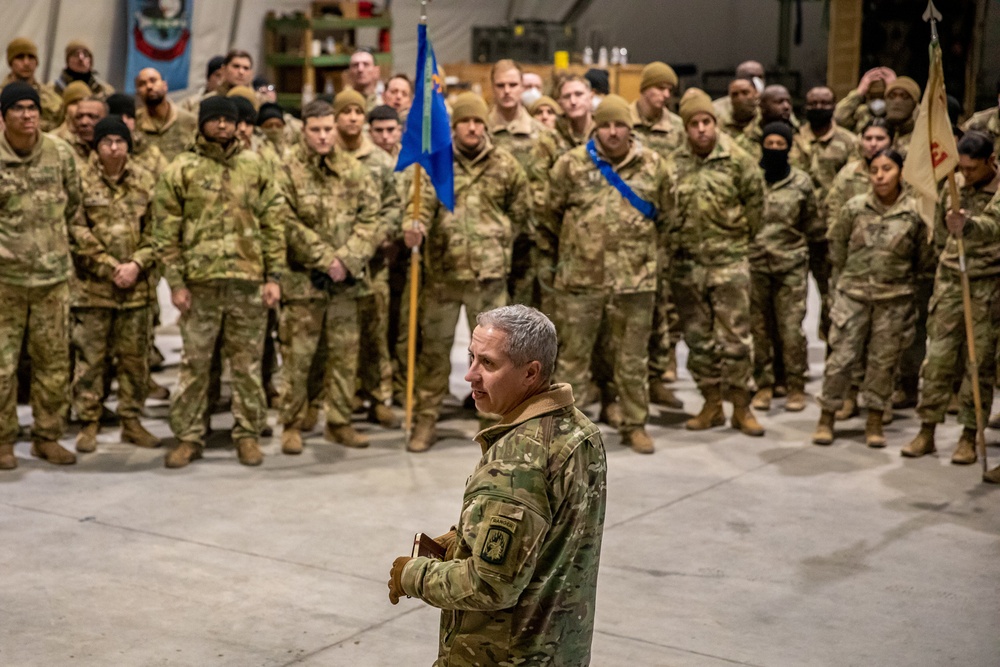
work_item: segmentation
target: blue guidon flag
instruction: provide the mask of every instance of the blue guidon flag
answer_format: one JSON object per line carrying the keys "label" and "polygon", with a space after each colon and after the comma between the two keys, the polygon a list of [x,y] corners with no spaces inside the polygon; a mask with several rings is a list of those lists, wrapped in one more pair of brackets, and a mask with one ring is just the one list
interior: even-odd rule
{"label": "blue guidon flag", "polygon": [[182,90],[188,87],[188,74],[190,69],[192,0],[128,0],[128,47],[125,82],[127,93],[134,93],[134,80],[139,71],[148,67],[157,69],[171,90]]}
{"label": "blue guidon flag", "polygon": [[426,170],[441,203],[451,212],[454,208],[454,196],[452,138],[450,122],[443,95],[443,82],[438,72],[435,55],[427,35],[426,25],[421,23],[418,27],[418,51],[414,101],[409,112],[395,171],[400,171],[415,163],[419,163]]}

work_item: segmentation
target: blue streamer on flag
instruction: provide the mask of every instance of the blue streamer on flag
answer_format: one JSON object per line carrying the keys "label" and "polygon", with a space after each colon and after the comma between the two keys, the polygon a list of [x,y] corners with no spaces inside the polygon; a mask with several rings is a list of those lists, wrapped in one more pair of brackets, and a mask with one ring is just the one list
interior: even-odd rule
{"label": "blue streamer on flag", "polygon": [[407,123],[395,171],[400,171],[415,163],[419,163],[426,170],[441,203],[451,212],[454,208],[454,191],[452,137],[450,123],[443,95],[443,83],[438,72],[434,51],[427,36],[426,25],[420,24],[418,28],[418,48],[415,97],[407,119]]}

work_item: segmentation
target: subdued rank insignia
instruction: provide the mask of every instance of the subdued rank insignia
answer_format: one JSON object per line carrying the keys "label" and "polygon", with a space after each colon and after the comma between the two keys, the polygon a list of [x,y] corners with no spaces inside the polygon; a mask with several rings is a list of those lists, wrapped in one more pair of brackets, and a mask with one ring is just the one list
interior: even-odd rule
{"label": "subdued rank insignia", "polygon": [[504,563],[513,537],[513,533],[516,526],[515,522],[501,517],[491,517],[490,526],[480,553],[480,558],[487,563],[494,565],[500,565]]}

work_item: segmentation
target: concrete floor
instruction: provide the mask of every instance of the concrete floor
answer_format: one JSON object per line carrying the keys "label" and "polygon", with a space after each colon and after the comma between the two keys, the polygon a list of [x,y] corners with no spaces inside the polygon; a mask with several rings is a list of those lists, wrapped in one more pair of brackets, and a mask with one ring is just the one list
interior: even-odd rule
{"label": "concrete floor", "polygon": [[[0,665],[353,665],[366,666],[431,665],[436,654],[438,612],[412,599],[390,606],[385,583],[393,557],[407,553],[414,531],[443,532],[457,520],[465,480],[480,455],[470,440],[477,426],[473,416],[453,407],[442,427],[446,439],[424,455],[406,454],[400,434],[361,424],[374,441],[368,450],[348,450],[312,434],[301,457],[282,456],[277,438],[267,441],[262,468],[240,467],[224,432],[213,437],[205,459],[177,472],[162,468],[163,450],[146,451],[118,443],[116,429],[105,429],[97,453],[81,456],[78,465],[60,469],[30,457],[26,441],[17,445],[20,469],[0,475]],[[806,444],[819,410],[786,415],[778,404],[760,419],[769,428],[765,438],[747,438],[727,428],[696,434],[682,430],[683,414],[654,410],[650,428],[659,451],[642,457],[621,446],[617,433],[604,429],[609,461],[608,507],[592,664],[614,666],[999,665],[1000,650],[1000,489],[979,484],[979,466],[955,467],[948,462],[959,429],[951,423],[939,430],[940,456],[905,461],[897,453],[919,427],[912,411],[901,411],[887,432],[891,444],[882,451],[865,448],[860,418],[843,423],[834,446],[823,448]],[[167,437],[166,404],[152,404],[146,426]],[[690,413],[702,404],[686,375],[677,385]],[[162,347],[175,359],[176,337],[161,337]],[[465,395],[459,370],[452,378],[456,394]],[[465,358],[460,338],[454,354],[458,366]],[[216,415],[215,428],[225,427],[229,415]],[[175,368],[157,377],[171,383]]]}

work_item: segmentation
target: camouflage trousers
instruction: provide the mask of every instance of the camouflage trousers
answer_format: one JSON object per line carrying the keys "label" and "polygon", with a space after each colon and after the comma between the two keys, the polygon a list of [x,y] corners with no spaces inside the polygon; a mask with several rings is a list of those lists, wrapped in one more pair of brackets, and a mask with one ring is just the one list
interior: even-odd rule
{"label": "camouflage trousers", "polygon": [[[956,381],[961,380],[959,421],[964,427],[976,428],[971,376],[966,361],[968,353],[960,277],[956,272],[939,267],[934,290],[929,306],[927,354],[921,368],[922,384],[917,412],[924,423],[943,423]],[[984,415],[988,416],[992,405],[996,368],[997,338],[1000,333],[1000,281],[996,275],[970,280],[971,305],[976,356],[978,364],[980,393]]]}
{"label": "camouflage trousers", "polygon": [[262,381],[261,364],[268,312],[261,299],[261,284],[238,280],[218,280],[188,286],[192,295],[190,309],[179,318],[183,346],[177,389],[170,409],[170,422],[173,433],[179,440],[202,443],[205,435],[205,418],[209,405],[209,387],[211,362],[217,340],[221,340],[222,357],[229,360],[233,394],[232,409],[234,420],[232,435],[234,441],[246,437],[257,438],[266,418],[266,401]]}
{"label": "camouflage trousers", "polygon": [[914,325],[912,335],[907,344],[903,348],[897,370],[897,388],[901,389],[910,396],[917,397],[920,377],[920,370],[927,351],[929,304],[935,285],[934,277],[921,277],[915,282],[915,291],[913,297],[915,309]]}
{"label": "camouflage trousers", "polygon": [[661,275],[657,282],[657,293],[652,325],[652,331],[649,343],[649,378],[659,380],[673,363],[676,345],[681,337],[677,310],[671,292],[671,283],[669,275]]}
{"label": "camouflage trousers", "polygon": [[828,334],[830,326],[830,281],[832,269],[828,255],[828,241],[822,241],[808,242],[808,272],[814,277],[820,297],[821,310],[819,322],[818,335],[819,339],[825,342],[828,340]]}
{"label": "camouflage trousers", "polygon": [[360,392],[379,403],[387,404],[391,402],[393,389],[393,369],[388,340],[390,294],[388,265],[384,265],[370,273],[370,293],[357,299],[358,319],[360,328],[358,374]]}
{"label": "camouflage trousers", "polygon": [[[410,252],[407,248],[398,255],[397,262],[391,265],[390,286],[391,305],[390,310],[390,347],[393,357],[393,390],[396,395],[405,394],[408,363],[410,296]],[[424,296],[421,288],[418,292],[418,302]],[[417,335],[417,347],[419,351],[419,335]],[[419,321],[416,329],[419,333]],[[423,310],[418,305],[418,311]]]}
{"label": "camouflage trousers", "polygon": [[750,270],[746,261],[727,267],[707,268],[688,261],[675,263],[672,286],[684,339],[689,349],[687,366],[700,389],[717,386],[725,390],[748,390],[751,382],[752,368],[752,340],[750,332]]}
{"label": "camouflage trousers", "polygon": [[19,428],[16,410],[17,384],[17,368],[23,340],[27,337],[27,348],[31,363],[31,378],[30,401],[33,415],[32,438],[37,441],[60,439],[64,433],[66,415],[69,403],[69,283],[63,282],[55,285],[42,287],[28,287],[0,284],[0,444],[15,443]]}
{"label": "camouflage trousers", "polygon": [[475,328],[478,313],[507,305],[508,294],[506,280],[472,281],[445,281],[429,279],[424,284],[420,318],[422,344],[417,363],[415,400],[417,417],[437,420],[442,403],[449,391],[449,381],[451,366],[450,357],[461,307],[464,306],[470,331]]}
{"label": "camouflage trousers", "polygon": [[829,340],[831,351],[826,360],[821,396],[817,399],[823,410],[835,412],[841,408],[845,397],[852,383],[852,368],[864,367],[864,375],[861,391],[868,409],[879,411],[884,410],[893,392],[896,367],[905,344],[912,335],[914,323],[914,303],[911,295],[870,302],[857,300],[835,289],[831,310],[831,326]]}
{"label": "camouflage trousers", "polygon": [[607,376],[610,386],[601,388],[605,401],[618,399],[623,415],[621,429],[623,433],[645,426],[648,415],[648,343],[652,326],[655,293],[615,294],[604,292],[577,293],[557,291],[555,295],[556,325],[560,334],[556,373],[557,380],[571,384],[578,402],[586,395],[595,356],[606,359],[610,366],[600,374]]}
{"label": "camouflage trousers", "polygon": [[109,361],[114,361],[119,386],[117,414],[123,418],[139,418],[144,406],[148,390],[149,370],[149,333],[152,327],[152,309],[147,307],[125,309],[99,308],[73,308],[71,312],[72,322],[72,339],[75,362],[73,385],[73,406],[80,420],[86,422],[99,422],[103,407],[103,400],[107,393],[106,381]]}
{"label": "camouflage trousers", "polygon": [[792,388],[803,388],[807,368],[807,344],[802,325],[806,312],[808,266],[804,265],[792,271],[776,274],[751,271],[751,323],[754,357],[754,380],[759,388],[775,386],[775,350],[780,351],[786,379]]}
{"label": "camouflage trousers", "polygon": [[280,421],[286,427],[298,428],[311,398],[322,388],[326,423],[335,426],[350,424],[352,398],[356,394],[360,340],[358,313],[359,309],[357,293],[353,289],[347,294],[334,294],[321,299],[287,301],[282,307],[280,331],[284,379],[280,404]]}

